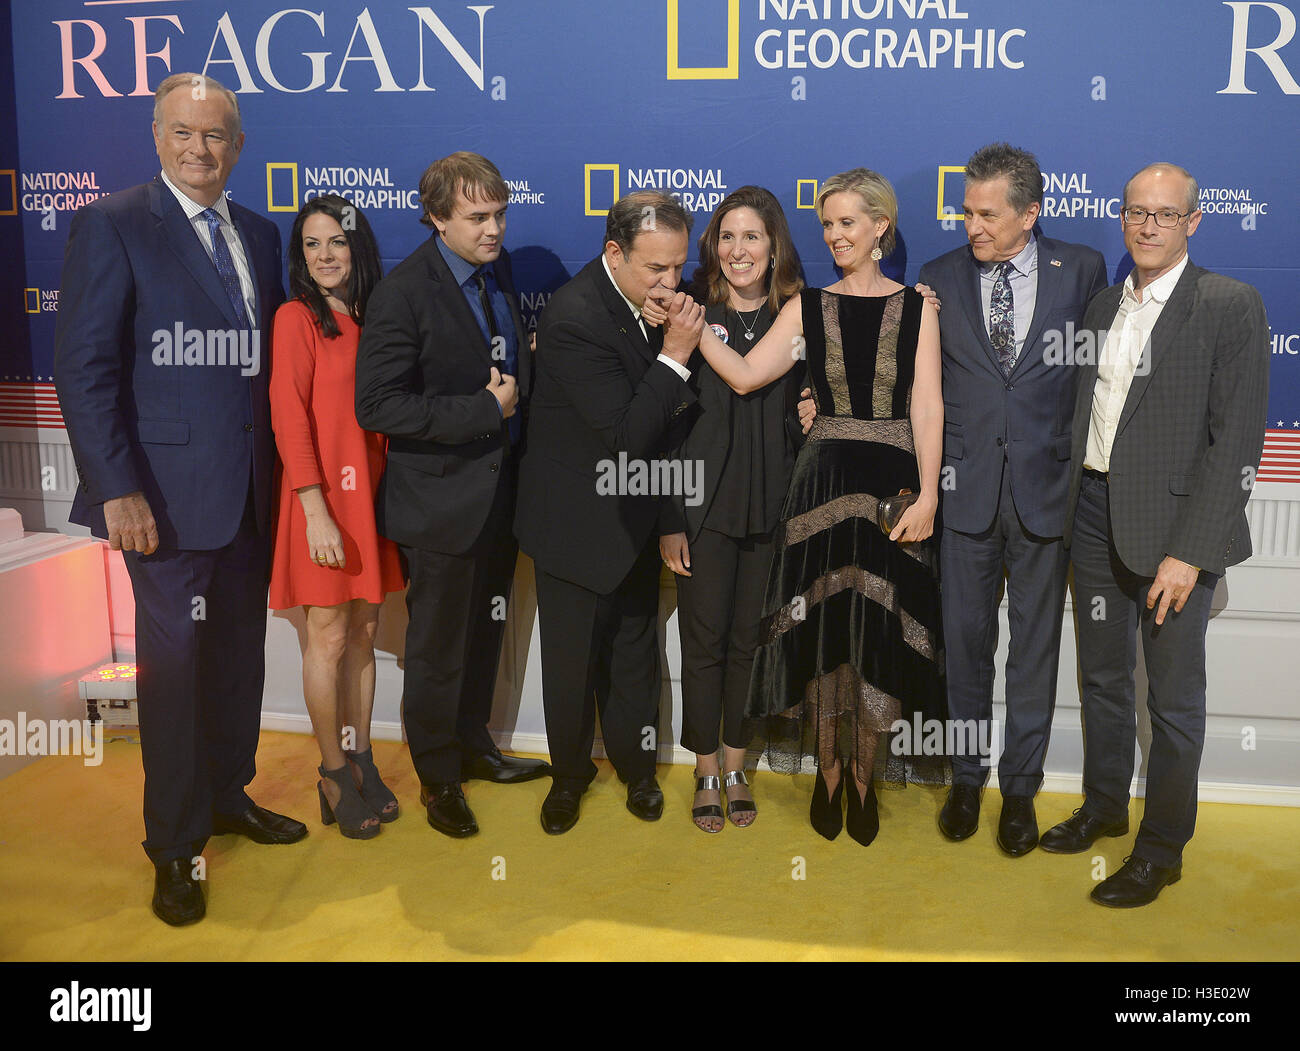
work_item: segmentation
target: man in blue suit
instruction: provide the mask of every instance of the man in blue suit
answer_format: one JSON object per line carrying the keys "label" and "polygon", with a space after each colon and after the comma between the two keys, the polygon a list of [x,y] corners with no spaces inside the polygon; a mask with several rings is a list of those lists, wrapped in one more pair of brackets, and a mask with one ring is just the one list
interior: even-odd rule
{"label": "man in blue suit", "polygon": [[[945,414],[944,465],[941,480],[943,530],[940,543],[943,621],[950,717],[982,729],[991,725],[999,589],[1006,574],[1011,636],[1006,671],[1006,728],[998,770],[1002,805],[997,840],[1004,853],[1020,857],[1038,844],[1033,798],[1040,787],[1055,698],[1067,561],[1062,543],[1076,383],[1072,337],[1090,299],[1107,286],[1103,259],[1095,250],[1033,234],[1042,205],[1042,180],[1036,157],[1000,142],[977,150],[966,165],[964,212],[968,244],[922,266],[919,279],[939,296]],[[953,786],[938,821],[942,832],[953,841],[968,838],[978,828],[980,792],[989,772],[989,759],[970,749],[953,757]]]}
{"label": "man in blue suit", "polygon": [[70,518],[123,551],[136,602],[139,719],[144,770],[145,849],[156,868],[153,911],[171,925],[194,922],[205,914],[198,857],[211,833],[237,832],[263,843],[290,843],[307,835],[304,824],[255,806],[244,791],[254,775],[262,692],[274,448],[268,411],[269,328],[283,297],[279,232],[273,223],[226,199],[223,190],[244,141],[236,97],[210,77],[178,73],[165,79],[156,91],[153,130],[162,173],[149,183],[120,191],[83,207],[73,219],[66,248],[56,341],[55,380],[80,479]]}

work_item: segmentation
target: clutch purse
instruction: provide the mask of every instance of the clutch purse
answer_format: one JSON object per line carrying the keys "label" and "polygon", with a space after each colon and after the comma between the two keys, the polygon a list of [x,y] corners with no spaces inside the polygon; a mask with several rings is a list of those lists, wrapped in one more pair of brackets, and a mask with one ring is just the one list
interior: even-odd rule
{"label": "clutch purse", "polygon": [[877,511],[877,519],[879,527],[886,537],[891,534],[905,511],[919,499],[919,493],[905,489],[896,495],[879,499]]}

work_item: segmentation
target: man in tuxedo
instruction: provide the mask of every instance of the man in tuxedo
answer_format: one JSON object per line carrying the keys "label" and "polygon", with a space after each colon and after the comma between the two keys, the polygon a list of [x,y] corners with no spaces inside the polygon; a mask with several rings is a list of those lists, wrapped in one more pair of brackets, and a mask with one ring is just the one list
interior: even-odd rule
{"label": "man in tuxedo", "polygon": [[244,788],[254,778],[262,695],[274,450],[268,400],[269,324],[282,299],[280,237],[274,224],[224,197],[223,190],[244,141],[236,96],[209,77],[185,73],[168,76],[156,90],[153,133],[162,171],[153,181],[103,197],[77,211],[67,241],[56,339],[55,380],[80,479],[70,518],[122,551],[135,596],[140,734],[144,772],[145,851],[156,866],[153,911],[168,924],[194,923],[206,914],[198,857],[211,833],[239,832],[261,843],[291,843],[306,836],[305,825],[252,804]]}
{"label": "man in tuxedo", "polygon": [[[561,834],[577,823],[580,797],[597,772],[591,758],[597,707],[605,750],[620,778],[628,784],[627,807],[640,819],[657,820],[664,800],[655,777],[660,672],[657,620],[660,563],[656,522],[670,501],[660,486],[639,486],[632,478],[666,464],[666,454],[680,439],[673,426],[695,398],[688,385],[687,362],[703,327],[703,309],[676,290],[687,255],[691,217],[673,197],[656,191],[640,191],[618,200],[608,213],[604,251],[553,295],[539,322],[536,385],[531,406],[529,449],[522,463],[516,535],[535,563],[546,726],[554,772],[553,785],[542,807],[541,822],[547,833]],[[670,306],[664,329],[648,326],[640,317],[648,298]]]}
{"label": "man in tuxedo", "polygon": [[1144,655],[1152,736],[1147,769],[1145,810],[1131,854],[1120,869],[1091,890],[1093,901],[1118,908],[1145,905],[1181,876],[1182,850],[1193,834],[1197,805],[1197,779],[1206,719],[1206,634],[1214,590],[1225,569],[1250,557],[1251,545],[1244,509],[1263,448],[1270,357],[1269,330],[1262,301],[1254,287],[1194,265],[1186,248],[1201,219],[1197,181],[1179,166],[1157,162],[1141,170],[1125,185],[1121,223],[1134,270],[1094,300],[1084,319],[1085,336],[1098,349],[1082,367],[1073,425],[1065,540],[1073,567],[1085,744],[1082,808],[1044,835],[1042,847],[1061,853],[1085,852],[1099,836],[1125,836],[1136,736],[1134,667],[1139,633]]}
{"label": "man in tuxedo", "polygon": [[502,755],[487,729],[517,551],[511,531],[524,413],[532,376],[531,355],[503,241],[509,192],[495,164],[478,154],[459,151],[432,163],[421,178],[422,222],[435,233],[379,283],[369,299],[356,365],[356,414],[360,426],[389,436],[388,461],[376,500],[379,532],[400,546],[409,574],[402,720],[430,826],[450,837],[466,837],[479,831],[460,782],[477,777],[504,784],[529,780],[550,771],[545,762]]}
{"label": "man in tuxedo", "polygon": [[[998,767],[1002,805],[996,841],[1010,857],[1027,854],[1039,841],[1033,798],[1040,787],[1055,698],[1067,565],[1062,539],[1076,368],[1061,346],[1081,320],[1088,301],[1106,285],[1103,257],[1095,250],[1034,234],[1042,203],[1042,178],[1035,155],[1000,142],[977,150],[966,165],[964,212],[968,244],[924,265],[918,278],[939,296],[945,414],[944,463],[942,475],[941,596],[950,717],[969,726],[991,727],[999,590],[1005,575],[1009,602],[1010,642],[1006,668],[1006,735]],[[991,762],[976,749],[952,756],[953,784],[939,818],[940,831],[951,840],[968,839],[978,828],[981,791]]]}

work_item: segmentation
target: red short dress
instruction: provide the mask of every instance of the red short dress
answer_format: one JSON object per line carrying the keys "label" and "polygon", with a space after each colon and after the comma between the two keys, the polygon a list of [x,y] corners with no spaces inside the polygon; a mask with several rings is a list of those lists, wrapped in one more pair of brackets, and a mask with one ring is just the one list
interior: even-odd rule
{"label": "red short dress", "polygon": [[[404,583],[397,546],[377,533],[373,503],[386,459],[386,437],[360,428],[354,410],[355,370],[360,328],[347,314],[333,312],[341,335],[325,340],[310,308],[298,299],[282,304],[274,320],[270,394],[272,423],[280,461],[275,521],[269,607],[276,610],[305,605],[332,606],[357,598],[380,604],[386,593],[403,589]],[[296,489],[319,483],[326,505],[341,534],[346,566],[340,569],[317,565],[308,549],[305,516]]]}

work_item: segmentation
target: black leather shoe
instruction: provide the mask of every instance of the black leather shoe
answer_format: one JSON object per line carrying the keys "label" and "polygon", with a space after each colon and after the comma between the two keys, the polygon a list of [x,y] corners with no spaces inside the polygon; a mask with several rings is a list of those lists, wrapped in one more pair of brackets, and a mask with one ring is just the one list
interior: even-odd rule
{"label": "black leather shoe", "polygon": [[1071,854],[1083,852],[1090,848],[1096,840],[1103,836],[1116,837],[1127,835],[1129,828],[1127,814],[1120,822],[1108,823],[1084,814],[1081,808],[1075,810],[1072,817],[1058,824],[1044,833],[1038,844],[1044,851],[1061,854]]}
{"label": "black leather shoe", "polygon": [[501,784],[521,783],[551,774],[550,764],[542,760],[503,755],[499,750],[495,750],[463,760],[461,780],[479,779]]}
{"label": "black leather shoe", "polygon": [[467,803],[459,783],[452,782],[421,787],[420,801],[425,806],[428,824],[438,831],[453,838],[465,838],[476,834],[479,830],[476,820]]}
{"label": "black leather shoe", "polygon": [[940,829],[944,836],[953,841],[960,841],[970,837],[978,828],[980,805],[980,788],[972,785],[954,784],[950,790],[946,802],[939,815],[938,822]]}
{"label": "black leather shoe", "polygon": [[633,783],[629,783],[627,791],[627,809],[640,819],[647,821],[656,821],[662,816],[664,801],[664,797],[655,777],[652,775]]}
{"label": "black leather shoe", "polygon": [[243,835],[261,844],[290,844],[307,837],[307,826],[301,822],[275,813],[253,804],[242,814],[235,816],[213,815],[213,835],[232,833]]}
{"label": "black leather shoe", "polygon": [[204,918],[206,909],[200,882],[192,877],[192,861],[184,859],[176,859],[155,867],[155,886],[152,904],[153,912],[162,920],[172,926],[180,926],[196,922]]}
{"label": "black leather shoe", "polygon": [[1128,908],[1142,906],[1154,901],[1163,887],[1177,882],[1181,877],[1181,862],[1170,868],[1159,867],[1143,859],[1131,855],[1125,861],[1120,870],[1097,885],[1091,892],[1091,898],[1100,904],[1118,908]]}
{"label": "black leather shoe", "polygon": [[1039,839],[1033,797],[1009,795],[1003,797],[997,836],[998,845],[1008,855],[1014,857],[1022,856],[1033,850]]}
{"label": "black leather shoe", "polygon": [[578,822],[579,810],[580,792],[554,784],[541,806],[541,825],[548,834],[558,835],[568,831]]}

